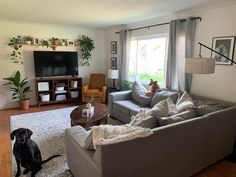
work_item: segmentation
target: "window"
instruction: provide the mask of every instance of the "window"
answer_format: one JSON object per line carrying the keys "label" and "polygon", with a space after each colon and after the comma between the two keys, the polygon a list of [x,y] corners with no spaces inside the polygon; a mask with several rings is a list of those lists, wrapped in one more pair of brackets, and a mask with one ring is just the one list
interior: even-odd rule
{"label": "window", "polygon": [[167,51],[168,35],[158,35],[154,36],[146,37],[133,38],[131,39],[130,50],[129,70],[128,75],[129,80],[134,81],[132,80],[138,79],[145,83],[149,83],[150,79],[157,80],[160,85],[164,85],[164,73],[165,63],[167,55]]}

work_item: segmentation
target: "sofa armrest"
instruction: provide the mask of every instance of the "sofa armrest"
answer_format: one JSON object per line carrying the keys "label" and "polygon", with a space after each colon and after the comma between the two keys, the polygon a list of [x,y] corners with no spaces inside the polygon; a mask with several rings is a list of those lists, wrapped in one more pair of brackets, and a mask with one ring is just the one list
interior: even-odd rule
{"label": "sofa armrest", "polygon": [[109,112],[111,112],[113,108],[112,107],[112,103],[115,101],[128,100],[132,99],[132,94],[131,90],[129,91],[124,91],[109,93],[108,96],[108,104]]}
{"label": "sofa armrest", "polygon": [[109,94],[109,101],[113,102],[114,101],[128,100],[132,99],[132,93],[130,89],[129,91],[125,91],[115,92]]}

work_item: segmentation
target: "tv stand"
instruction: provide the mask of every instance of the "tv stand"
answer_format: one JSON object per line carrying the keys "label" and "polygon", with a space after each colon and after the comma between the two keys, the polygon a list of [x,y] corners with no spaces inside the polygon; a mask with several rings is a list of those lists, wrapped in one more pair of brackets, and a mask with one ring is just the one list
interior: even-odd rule
{"label": "tv stand", "polygon": [[67,102],[72,101],[81,102],[82,100],[82,78],[80,77],[63,77],[61,78],[43,78],[35,79],[35,87],[36,99],[38,106],[40,106],[44,104],[49,104]]}

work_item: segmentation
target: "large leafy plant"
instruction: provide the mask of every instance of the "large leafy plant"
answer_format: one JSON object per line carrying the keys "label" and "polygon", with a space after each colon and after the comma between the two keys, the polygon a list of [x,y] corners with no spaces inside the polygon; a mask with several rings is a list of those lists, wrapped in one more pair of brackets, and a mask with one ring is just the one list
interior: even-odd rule
{"label": "large leafy plant", "polygon": [[19,71],[17,71],[13,77],[3,78],[5,80],[10,81],[7,83],[3,85],[11,85],[10,91],[12,91],[13,92],[12,97],[12,99],[16,99],[20,101],[26,99],[26,94],[30,91],[30,87],[28,85],[27,87],[28,80],[27,82],[27,78],[25,78],[21,80],[21,75]]}
{"label": "large leafy plant", "polygon": [[91,58],[91,51],[95,48],[94,45],[94,41],[90,38],[87,36],[82,35],[80,39],[78,39],[80,45],[81,53],[82,60],[81,65],[84,66],[89,66],[89,61]]}

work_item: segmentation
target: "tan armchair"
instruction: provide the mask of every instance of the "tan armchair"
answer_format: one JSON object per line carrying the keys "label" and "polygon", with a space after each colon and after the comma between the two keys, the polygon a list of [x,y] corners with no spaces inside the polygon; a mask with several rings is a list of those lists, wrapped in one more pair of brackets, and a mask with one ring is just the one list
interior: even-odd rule
{"label": "tan armchair", "polygon": [[82,93],[82,101],[85,102],[89,102],[91,98],[92,95],[94,99],[93,102],[98,103],[105,103],[106,101],[107,90],[107,86],[105,84],[105,75],[103,74],[91,74],[90,76],[89,85],[87,85],[83,86]]}

